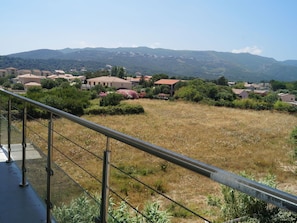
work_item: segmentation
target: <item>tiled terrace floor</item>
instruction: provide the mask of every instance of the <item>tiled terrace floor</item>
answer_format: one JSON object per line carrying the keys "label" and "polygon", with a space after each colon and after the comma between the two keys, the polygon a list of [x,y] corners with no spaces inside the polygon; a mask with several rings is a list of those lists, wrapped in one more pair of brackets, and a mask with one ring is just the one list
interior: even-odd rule
{"label": "tiled terrace floor", "polygon": [[22,179],[21,171],[15,162],[6,163],[7,158],[5,151],[0,146],[0,212],[0,223],[33,223],[46,222],[46,211],[45,204],[39,197],[35,192],[33,188],[29,185],[24,187],[19,186]]}

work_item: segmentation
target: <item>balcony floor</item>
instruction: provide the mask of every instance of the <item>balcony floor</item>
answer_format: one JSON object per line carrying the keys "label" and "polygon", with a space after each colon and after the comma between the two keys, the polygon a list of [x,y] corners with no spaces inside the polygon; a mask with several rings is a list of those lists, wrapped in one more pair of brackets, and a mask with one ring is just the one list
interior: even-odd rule
{"label": "balcony floor", "polygon": [[46,222],[46,211],[45,202],[42,201],[30,185],[24,187],[20,187],[19,185],[22,179],[21,171],[18,167],[15,162],[6,163],[7,157],[6,159],[5,151],[0,146],[0,175],[1,179],[0,184],[0,223],[21,223],[26,222],[31,223]]}

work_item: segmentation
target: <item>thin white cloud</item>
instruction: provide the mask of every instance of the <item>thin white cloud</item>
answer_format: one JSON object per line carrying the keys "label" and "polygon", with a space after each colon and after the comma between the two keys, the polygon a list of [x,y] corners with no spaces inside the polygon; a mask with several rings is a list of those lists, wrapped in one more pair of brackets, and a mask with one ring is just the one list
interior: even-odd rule
{"label": "thin white cloud", "polygon": [[161,44],[159,42],[155,42],[151,44],[150,47],[151,48],[159,48]]}
{"label": "thin white cloud", "polygon": [[248,53],[256,55],[260,55],[262,53],[262,49],[261,49],[256,46],[249,46],[239,49],[234,49],[230,52],[235,53]]}
{"label": "thin white cloud", "polygon": [[82,41],[78,42],[79,49],[80,48],[92,47],[90,48],[95,47],[94,45],[89,43],[85,41]]}

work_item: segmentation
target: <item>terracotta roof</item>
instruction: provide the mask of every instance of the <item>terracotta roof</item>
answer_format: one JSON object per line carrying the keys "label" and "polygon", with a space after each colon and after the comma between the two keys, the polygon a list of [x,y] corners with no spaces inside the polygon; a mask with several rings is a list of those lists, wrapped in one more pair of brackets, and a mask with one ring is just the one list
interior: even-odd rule
{"label": "terracotta roof", "polygon": [[243,89],[235,89],[233,88],[232,90],[234,94],[238,94],[238,95],[247,90]]}
{"label": "terracotta roof", "polygon": [[254,93],[259,94],[267,94],[268,92],[268,90],[254,90]]}
{"label": "terracotta roof", "polygon": [[34,78],[39,79],[43,79],[46,77],[40,76],[39,76],[31,74],[26,74],[22,75],[18,75],[18,78]]}
{"label": "terracotta roof", "polygon": [[29,82],[24,85],[26,86],[40,86],[42,85],[36,82]]}
{"label": "terracotta roof", "polygon": [[110,82],[108,83],[115,82],[120,82],[131,83],[131,82],[117,77],[111,76],[100,76],[102,77],[90,78],[92,79],[87,79],[87,81],[91,81],[106,82]]}
{"label": "terracotta roof", "polygon": [[157,81],[153,84],[166,85],[173,85],[179,82],[181,80],[171,79],[161,79]]}

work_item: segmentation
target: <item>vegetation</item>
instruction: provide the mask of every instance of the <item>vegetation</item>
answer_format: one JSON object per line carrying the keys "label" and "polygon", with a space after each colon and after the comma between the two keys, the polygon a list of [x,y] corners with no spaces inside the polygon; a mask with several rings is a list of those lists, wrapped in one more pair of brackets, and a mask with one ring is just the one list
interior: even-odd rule
{"label": "vegetation", "polygon": [[[131,212],[125,202],[121,202],[117,207],[111,198],[109,201],[109,208],[108,212],[109,216],[108,219],[108,223],[126,222],[141,223],[147,223],[151,222],[158,223],[170,223],[170,216],[168,212],[162,211],[159,203],[149,203],[145,205],[143,212],[143,216],[136,212]],[[95,202],[91,200],[86,196],[83,195],[73,200],[67,205],[64,204],[60,207],[54,207],[53,213],[56,219],[60,223],[75,223],[79,222],[88,223],[94,222],[94,220],[100,218],[99,213],[100,201]]]}
{"label": "vegetation", "polygon": [[90,71],[96,71],[105,68],[106,64],[125,66],[127,72],[131,74],[139,72],[145,75],[150,75],[156,73],[163,73],[178,76],[183,76],[185,75],[197,78],[198,77],[205,79],[216,79],[223,75],[230,80],[237,81],[243,80],[250,81],[274,80],[291,81],[296,80],[297,68],[293,65],[288,65],[283,62],[278,62],[271,58],[259,57],[248,54],[237,54],[207,51],[181,51],[161,49],[154,49],[139,47],[140,48],[96,49],[79,49],[79,53],[75,50],[40,50],[12,55],[9,57],[0,57],[0,68],[14,67],[18,68],[25,67],[29,69],[54,70],[59,69],[67,71],[74,69],[79,70],[83,67]]}
{"label": "vegetation", "polygon": [[[84,110],[89,104],[90,95],[89,92],[81,91],[75,87],[71,87],[67,82],[66,84],[59,86],[61,87],[56,87],[47,91],[43,91],[40,87],[34,88],[29,88],[27,92],[26,96],[32,99],[56,108],[79,116],[84,114]],[[37,109],[30,107],[30,113],[35,115],[33,117],[42,117],[47,114]]]}
{"label": "vegetation", "polygon": [[12,85],[12,89],[15,90],[24,90],[24,85],[20,83],[16,83]]}
{"label": "vegetation", "polygon": [[[93,90],[89,91],[82,91],[78,89],[76,85],[72,86],[67,82],[62,81],[59,86],[51,88],[51,83],[57,84],[51,81],[43,82],[50,88],[46,91],[39,87],[33,87],[28,89],[26,96],[34,100],[70,113],[76,115],[80,116],[84,114],[106,114],[112,115],[121,114],[123,115],[128,114],[139,114],[144,112],[144,108],[140,105],[131,105],[123,103],[119,103],[125,98],[120,94],[114,93],[108,94],[104,97],[100,99],[98,105],[93,105],[89,102],[91,98],[97,98],[99,93],[96,93],[102,89],[99,87],[97,87]],[[47,113],[38,109],[34,107],[30,106],[29,111],[33,117],[46,117]]]}
{"label": "vegetation", "polygon": [[144,108],[140,105],[134,105],[123,103],[113,106],[112,105],[106,106],[102,106],[94,105],[90,107],[85,109],[84,113],[88,115],[120,115],[135,114],[139,114],[144,113]]}
{"label": "vegetation", "polygon": [[[292,213],[270,205],[258,199],[252,197],[241,192],[235,190],[226,186],[222,186],[221,190],[223,197],[222,201],[216,197],[208,196],[208,204],[218,207],[221,211],[222,218],[225,220],[229,220],[241,218],[242,219],[240,222],[269,223],[288,222],[297,222],[297,214]],[[271,187],[276,188],[275,176],[271,175],[267,175],[265,178],[259,181],[261,183],[267,185]],[[249,175],[245,172],[242,172],[241,175],[246,178],[251,178],[249,179],[255,180],[253,176]]]}
{"label": "vegetation", "polygon": [[[296,194],[296,166],[292,159],[294,149],[289,139],[292,131],[296,126],[296,116],[278,112],[245,110],[221,107],[216,107],[180,101],[165,101],[141,99],[125,101],[129,104],[141,104],[146,112],[140,115],[118,116],[107,116],[85,115],[83,118],[157,145],[229,171],[237,173],[247,170],[257,178],[270,174],[274,175],[280,189]],[[205,205],[207,195],[211,194],[221,199],[220,185],[205,178],[187,171],[118,142],[111,140],[112,157],[111,162],[115,165],[139,178],[160,191],[165,191],[167,195],[176,199],[186,206],[192,208],[214,222],[218,217],[219,211]],[[59,129],[65,136],[80,144],[84,148],[101,155],[105,147],[106,138],[97,134],[92,131],[88,131],[64,119],[55,120],[55,129]],[[161,199],[156,194],[147,190],[137,183],[132,181],[112,170],[111,175],[110,186],[121,194],[128,197],[129,201],[136,207],[142,208],[143,200]],[[96,160],[88,155],[84,150],[80,150],[60,137],[55,137],[55,147],[60,148],[75,161],[91,172],[96,174],[100,171]],[[90,177],[84,177],[69,161],[55,151],[53,159],[58,164],[74,179],[89,191],[97,191],[100,186],[95,184]],[[169,210],[177,222],[191,222],[192,216],[162,199],[162,208]],[[38,123],[30,121],[28,125],[28,130],[33,129],[46,138],[48,129],[41,127]],[[39,140],[37,145],[44,149],[43,142]],[[30,139],[34,139],[34,133],[29,131]]]}
{"label": "vegetation", "polygon": [[123,95],[115,93],[109,93],[111,94],[107,94],[105,97],[101,98],[100,102],[100,106],[115,106],[120,104],[120,101],[124,99]]}
{"label": "vegetation", "polygon": [[[290,137],[293,142],[293,150],[277,151],[278,148],[291,147],[285,142],[277,142],[282,139],[277,136],[279,129],[272,134],[270,129],[276,126],[270,126],[265,129],[257,123],[262,117],[270,124],[274,123],[270,111],[275,110],[283,112],[289,120],[287,112],[293,113],[297,112],[297,108],[287,103],[278,100],[277,93],[282,92],[297,93],[296,83],[283,83],[279,81],[270,81],[276,91],[263,96],[251,92],[248,99],[238,99],[227,84],[227,79],[223,76],[216,80],[210,81],[195,79],[176,85],[174,98],[176,102],[163,102],[159,104],[155,100],[152,105],[149,101],[141,100],[150,111],[157,104],[158,109],[155,116],[145,115],[143,105],[132,102],[122,103],[123,96],[114,92],[115,89],[110,89],[100,86],[96,86],[89,91],[80,90],[81,82],[77,80],[72,86],[63,79],[42,81],[42,87],[30,88],[27,92],[26,96],[46,104],[76,115],[96,115],[85,117],[89,119],[98,118],[98,114],[120,115],[125,114],[141,114],[137,121],[133,119],[133,132],[129,132],[127,122],[131,119],[115,116],[111,122],[117,122],[121,124],[112,128],[152,141],[159,145],[168,140],[170,145],[163,146],[184,154],[188,152],[193,159],[197,154],[196,147],[191,149],[192,145],[197,145],[197,137],[200,139],[198,145],[213,152],[207,157],[205,162],[209,163],[214,162],[216,166],[220,165],[225,169],[230,168],[231,171],[239,171],[244,162],[246,168],[250,168],[256,171],[266,168],[282,180],[296,175],[296,169],[286,155],[291,154],[296,158],[296,129],[292,131]],[[222,205],[223,218],[227,219],[245,216],[248,222],[270,222],[291,219],[296,220],[296,216],[269,206],[263,202],[223,186],[222,192],[223,202],[217,196],[208,201],[214,205]],[[180,177],[185,175],[176,168],[165,166],[152,158],[148,159],[143,162],[138,161],[142,156],[136,150],[132,164],[130,154],[126,162],[122,151],[120,158],[114,163],[122,165],[122,169],[137,169],[130,174],[136,174],[152,185],[158,192],[171,194],[174,187],[173,184],[182,180]],[[252,124],[241,121],[235,114],[243,111],[227,110],[234,115],[232,124],[219,127],[222,122],[228,122],[227,115],[223,109],[215,115],[205,109],[210,108],[206,105],[254,110],[261,111],[256,115],[266,114]],[[126,196],[132,196],[132,200],[138,202],[136,194],[141,192],[141,196],[149,200],[155,193],[149,192],[137,183],[128,183],[120,175],[114,174],[113,184],[120,185],[119,191]],[[153,82],[163,78],[168,78],[167,74],[155,74],[150,82],[142,80],[137,90],[145,93],[145,97],[152,98],[160,93],[169,94],[170,90],[167,85],[153,86]],[[69,222],[67,215],[74,216],[75,221],[90,221],[72,213],[80,203],[89,202],[83,199],[59,210],[57,215]],[[119,217],[120,221],[128,221],[145,222],[138,216],[129,216],[125,204],[121,203],[115,211],[114,215]],[[60,163],[74,179],[81,181],[88,190],[92,191],[96,186],[87,179],[78,179],[68,163],[64,163],[58,158]],[[191,219],[191,215],[165,202],[164,206],[172,211],[172,217]],[[255,146],[273,150],[272,155],[267,151],[263,152],[250,163],[246,162],[247,157],[260,152],[250,148]],[[126,75],[124,67],[114,67],[110,71],[111,75],[122,77]],[[33,107],[29,107],[29,113],[35,117],[44,117],[48,114]],[[231,165],[232,153],[238,160],[244,160],[240,164]],[[100,122],[104,119],[103,125],[108,125],[108,120],[105,116],[92,121]],[[91,140],[87,140],[85,147],[97,147]],[[12,89],[24,89],[22,84],[12,84]],[[188,112],[188,108],[193,106],[199,107],[199,114],[192,110]],[[149,135],[143,134],[152,129],[160,135]],[[202,145],[207,137],[213,139],[209,145]],[[192,191],[187,188],[183,196],[191,196]],[[9,80],[3,80],[3,86],[10,86]],[[293,120],[291,124],[282,119],[287,125],[283,129],[294,123],[294,117],[289,118]],[[153,163],[158,163],[159,169],[149,167]],[[216,121],[210,124],[208,118],[214,116]],[[98,95],[105,91],[107,95],[98,99]],[[263,139],[263,135],[267,136],[265,144],[259,144]],[[166,111],[162,111],[163,103],[169,106]],[[90,73],[87,75],[102,75],[104,71],[96,73]],[[284,138],[288,137],[287,129],[282,132]],[[282,156],[286,157],[279,163],[275,162]],[[159,209],[159,204],[153,204],[155,211]],[[275,183],[274,179],[267,179],[267,183]],[[186,201],[188,205],[192,206],[196,202]],[[94,216],[88,215],[84,216],[89,219],[94,219]],[[117,145],[116,149],[120,151],[124,147]],[[97,104],[90,103],[90,99],[95,99]],[[61,142],[63,147],[67,153],[67,146]],[[207,129],[212,135],[204,135]],[[280,127],[283,123],[277,122],[276,127]],[[67,128],[66,123],[58,129]],[[204,130],[197,130],[198,126],[202,126]],[[186,147],[186,151],[179,151],[182,147]],[[214,159],[207,160],[214,155],[218,157]],[[177,173],[180,179],[173,179]],[[219,128],[220,134],[213,133]],[[200,154],[206,154],[198,148]],[[244,111],[247,115],[255,114]],[[156,211],[151,216],[158,216]],[[289,165],[290,171],[285,171]],[[159,122],[152,122],[152,118]],[[193,125],[195,129],[188,129]],[[248,128],[247,132],[241,129]],[[249,116],[248,121],[253,122]],[[177,128],[174,132],[169,130]],[[269,155],[277,157],[272,159]],[[200,155],[197,159],[203,159]],[[241,114],[240,118],[246,117]],[[72,147],[70,154],[74,151]],[[76,134],[67,137],[71,138]],[[77,153],[81,158],[82,154]],[[222,160],[221,164],[217,159]],[[157,222],[158,218],[152,221]],[[281,166],[281,171],[277,169]],[[165,138],[169,136],[169,140]],[[148,215],[152,212],[148,211]]]}

